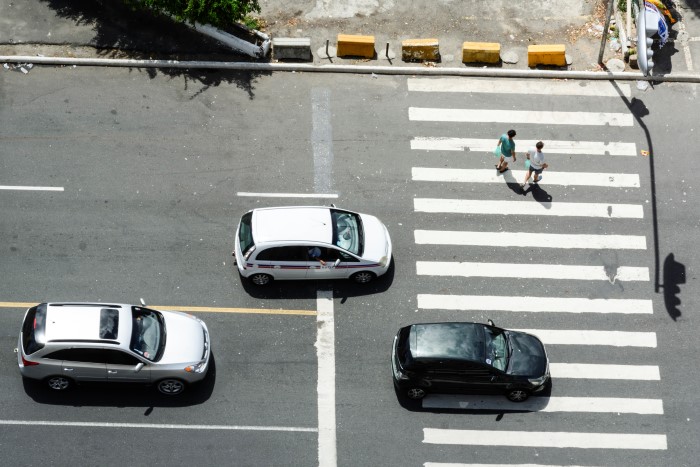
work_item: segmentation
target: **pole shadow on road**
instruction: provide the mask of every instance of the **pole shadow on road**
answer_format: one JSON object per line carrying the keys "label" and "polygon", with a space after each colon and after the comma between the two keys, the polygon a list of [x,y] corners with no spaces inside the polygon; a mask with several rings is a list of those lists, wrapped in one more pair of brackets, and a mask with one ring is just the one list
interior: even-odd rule
{"label": "pole shadow on road", "polygon": [[[61,18],[74,22],[77,27],[91,25],[95,35],[85,46],[94,47],[98,55],[107,58],[151,59],[162,58],[177,60],[248,61],[258,61],[251,57],[239,54],[219,43],[166,16],[145,10],[131,9],[120,1],[68,0],[41,0]],[[160,74],[171,77],[179,77],[202,84],[204,88],[215,87],[223,83],[233,84],[247,92],[251,100],[254,98],[254,84],[257,78],[270,72],[232,72],[210,69],[142,68],[152,80]]]}
{"label": "pole shadow on road", "polygon": [[185,391],[178,395],[170,396],[159,393],[155,386],[147,386],[132,384],[119,384],[99,383],[80,385],[75,385],[63,392],[57,392],[49,389],[44,382],[23,378],[23,384],[26,394],[38,403],[50,405],[104,407],[147,407],[145,415],[149,415],[154,407],[185,407],[203,404],[210,399],[214,389],[216,378],[216,365],[213,351],[210,358],[210,366],[205,379],[198,383],[188,386]]}

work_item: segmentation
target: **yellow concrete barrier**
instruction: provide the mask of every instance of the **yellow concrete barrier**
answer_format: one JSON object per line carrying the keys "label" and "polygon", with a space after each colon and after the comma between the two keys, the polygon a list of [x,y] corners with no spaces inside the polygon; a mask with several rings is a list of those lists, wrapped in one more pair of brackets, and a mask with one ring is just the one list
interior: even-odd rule
{"label": "yellow concrete barrier", "polygon": [[462,63],[500,63],[500,43],[473,42],[464,42],[462,49]]}
{"label": "yellow concrete barrier", "polygon": [[561,44],[552,44],[548,45],[528,45],[528,66],[533,67],[539,65],[543,65],[566,66],[565,45]]}
{"label": "yellow concrete barrier", "polygon": [[337,56],[353,56],[369,58],[373,58],[375,53],[375,40],[374,36],[353,35],[338,34],[337,39]]}
{"label": "yellow concrete barrier", "polygon": [[402,41],[402,61],[419,61],[423,60],[430,61],[440,61],[439,44],[438,38],[430,38],[428,39],[409,39]]}

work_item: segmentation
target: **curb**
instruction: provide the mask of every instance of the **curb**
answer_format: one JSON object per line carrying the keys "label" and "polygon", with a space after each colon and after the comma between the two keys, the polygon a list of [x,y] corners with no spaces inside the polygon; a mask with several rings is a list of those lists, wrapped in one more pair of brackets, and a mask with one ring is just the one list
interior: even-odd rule
{"label": "curb", "polygon": [[245,71],[272,72],[346,73],[363,74],[443,76],[492,77],[515,78],[549,78],[566,79],[640,81],[700,83],[700,75],[681,74],[652,76],[645,76],[640,72],[580,71],[552,70],[510,70],[486,68],[443,68],[368,66],[364,65],[326,65],[274,63],[226,62],[200,61],[152,60],[82,58],[26,56],[0,56],[0,62],[23,64],[29,63],[43,65],[148,68],[199,69],[211,69]]}

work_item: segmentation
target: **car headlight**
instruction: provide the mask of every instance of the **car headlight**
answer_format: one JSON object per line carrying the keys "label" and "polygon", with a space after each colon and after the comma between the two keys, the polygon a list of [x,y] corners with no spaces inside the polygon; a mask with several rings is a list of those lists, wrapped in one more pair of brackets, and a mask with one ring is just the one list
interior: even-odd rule
{"label": "car headlight", "polygon": [[203,360],[194,365],[190,365],[184,368],[185,371],[191,373],[202,373],[204,370],[206,366],[206,362],[207,361]]}
{"label": "car headlight", "polygon": [[539,386],[543,384],[547,379],[547,374],[546,374],[542,376],[541,377],[532,379],[528,379],[529,383],[535,386]]}
{"label": "car headlight", "polygon": [[379,261],[379,263],[382,268],[386,266],[388,262],[388,258],[387,256],[383,256]]}

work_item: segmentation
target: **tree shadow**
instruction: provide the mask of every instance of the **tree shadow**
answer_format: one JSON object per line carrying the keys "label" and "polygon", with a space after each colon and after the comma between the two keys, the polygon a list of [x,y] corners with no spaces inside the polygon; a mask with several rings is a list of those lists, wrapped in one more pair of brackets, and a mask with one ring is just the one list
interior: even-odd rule
{"label": "tree shadow", "polygon": [[[216,61],[257,62],[254,58],[236,52],[216,41],[195,31],[186,25],[152,11],[130,8],[120,1],[78,0],[41,0],[56,12],[57,16],[72,21],[77,25],[91,25],[95,36],[86,45],[95,48],[97,55],[104,58],[149,59]],[[259,76],[271,74],[267,72],[239,72],[211,69],[145,68],[133,67],[145,71],[152,80],[159,75],[184,78],[186,89],[190,81],[204,85],[197,95],[211,87],[216,87],[223,83],[233,84],[247,92],[250,99],[254,98],[254,83]]]}

